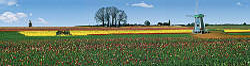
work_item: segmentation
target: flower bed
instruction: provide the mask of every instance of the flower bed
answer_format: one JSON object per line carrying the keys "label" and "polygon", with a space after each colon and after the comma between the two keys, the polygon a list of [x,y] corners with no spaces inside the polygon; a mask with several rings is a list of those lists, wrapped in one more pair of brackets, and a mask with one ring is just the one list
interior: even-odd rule
{"label": "flower bed", "polygon": [[231,29],[227,29],[223,31],[226,33],[249,33],[250,31],[250,29],[246,30],[235,30]]}
{"label": "flower bed", "polygon": [[[71,36],[77,36],[92,35],[101,35],[116,34],[181,34],[192,33],[192,30],[94,30],[90,31],[71,31],[69,32],[73,35]],[[21,31],[18,33],[24,34],[26,36],[56,36],[56,32],[58,31]]]}
{"label": "flower bed", "polygon": [[233,65],[245,66],[249,65],[249,54],[248,56],[249,48],[249,39],[203,39],[181,38],[153,38],[149,37],[144,39],[145,36],[141,36],[144,38],[116,38],[112,39],[108,38],[100,38],[96,37],[93,39],[80,38],[50,39],[39,40],[31,39],[19,41],[0,41],[0,64],[4,66],[10,65],[17,66],[45,66],[49,65],[56,66],[61,66],[65,65],[66,66],[81,65],[85,66],[89,65],[94,66],[94,65],[103,66],[120,66],[118,65],[127,66],[131,65],[134,66],[152,66],[156,65],[163,66],[195,66],[193,65],[204,66],[206,65],[211,66],[216,65],[229,66],[235,66]]}

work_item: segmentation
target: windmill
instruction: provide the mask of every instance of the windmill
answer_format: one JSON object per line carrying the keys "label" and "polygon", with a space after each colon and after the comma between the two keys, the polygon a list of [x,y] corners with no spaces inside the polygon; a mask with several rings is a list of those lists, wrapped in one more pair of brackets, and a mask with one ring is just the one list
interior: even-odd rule
{"label": "windmill", "polygon": [[[200,1],[196,0],[196,6],[195,11],[195,15],[194,15],[190,16],[196,18],[195,19],[194,25],[195,23],[193,33],[197,34],[200,33],[201,34],[208,33],[208,32],[205,27],[205,22],[204,24],[203,18],[206,16],[203,14],[199,14],[198,11],[199,2]],[[187,17],[191,17],[189,16],[191,15],[187,15]]]}
{"label": "windmill", "polygon": [[[28,14],[24,21],[26,23],[29,25],[29,27],[32,27],[32,21],[31,21],[32,13],[28,12],[28,10],[26,8],[24,9],[24,13]],[[28,13],[29,13],[29,14]]]}

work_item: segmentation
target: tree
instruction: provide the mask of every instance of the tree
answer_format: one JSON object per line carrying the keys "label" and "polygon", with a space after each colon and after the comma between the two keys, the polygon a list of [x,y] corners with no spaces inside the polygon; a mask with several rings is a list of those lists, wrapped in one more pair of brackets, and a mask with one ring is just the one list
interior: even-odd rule
{"label": "tree", "polygon": [[[127,17],[126,13],[122,10],[119,10],[118,8],[111,6],[113,7],[103,7],[101,8],[96,12],[95,19],[97,22],[101,22],[104,27],[106,24],[107,27],[116,26],[120,26],[120,22],[126,22],[127,21]],[[119,23],[119,25],[116,24]]]}
{"label": "tree", "polygon": [[143,23],[147,26],[150,26],[150,21],[147,20]]}
{"label": "tree", "polygon": [[187,26],[194,26],[195,24],[193,21],[192,23],[188,23]]}
{"label": "tree", "polygon": [[191,26],[191,24],[189,23],[185,26]]}
{"label": "tree", "polygon": [[104,10],[106,10],[105,13],[105,19],[107,23],[107,27],[108,27],[112,26],[110,24],[110,7],[108,7]]}
{"label": "tree", "polygon": [[126,23],[127,21],[127,16],[125,12],[121,10],[120,9],[117,20],[118,22],[118,27],[121,26],[121,22],[122,22]]}
{"label": "tree", "polygon": [[168,26],[170,24],[167,22],[165,22],[161,25]]}
{"label": "tree", "polygon": [[97,11],[97,12],[95,16],[95,20],[98,22],[102,22],[102,26],[105,26],[105,8],[103,7],[101,8]]}
{"label": "tree", "polygon": [[157,22],[159,23],[156,25],[161,26],[164,24],[162,22]]}
{"label": "tree", "polygon": [[[119,14],[119,9],[113,6],[108,8],[110,9],[110,11],[111,19],[112,17],[112,22],[111,26],[117,25],[117,20],[116,22],[117,16],[118,12]],[[114,23],[115,23],[115,24],[114,25]]]}
{"label": "tree", "polygon": [[243,25],[247,25],[245,21],[243,24]]}

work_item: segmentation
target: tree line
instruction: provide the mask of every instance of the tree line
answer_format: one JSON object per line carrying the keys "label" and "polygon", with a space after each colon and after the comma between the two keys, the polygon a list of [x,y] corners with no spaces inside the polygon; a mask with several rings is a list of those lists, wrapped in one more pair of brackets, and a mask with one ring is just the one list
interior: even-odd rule
{"label": "tree line", "polygon": [[[204,25],[209,26],[248,26],[249,24],[248,25],[245,21],[243,24],[209,24],[207,23]],[[188,24],[184,26],[194,26],[196,24],[194,23],[188,23]]]}
{"label": "tree line", "polygon": [[[171,26],[171,21],[170,20],[167,22],[159,22],[158,21],[157,26]],[[146,20],[144,23],[145,26],[150,26],[150,24],[151,24],[149,20]]]}
{"label": "tree line", "polygon": [[98,23],[102,23],[101,27],[102,26],[107,27],[117,27],[121,26],[121,23],[126,23],[127,21],[127,16],[124,10],[120,10],[116,7],[112,6],[110,7],[103,7],[98,10],[95,15],[95,19]]}
{"label": "tree line", "polygon": [[[97,22],[97,23],[101,23],[101,26],[106,27],[114,27],[127,26],[148,26],[152,25],[150,23],[150,21],[146,20],[144,23],[144,25],[142,24],[128,24],[127,21],[127,17],[128,17],[124,10],[121,10],[116,7],[112,6],[110,7],[103,7],[98,10],[95,15],[95,17],[94,17]],[[206,24],[206,26],[221,26],[219,25],[223,26],[236,25],[234,26],[241,25],[249,25],[245,23],[247,22],[242,23],[244,24]],[[158,21],[157,26],[170,26],[171,24],[170,19],[169,22],[159,22]],[[190,23],[186,24],[177,24],[175,25],[186,26],[194,26],[194,23]]]}

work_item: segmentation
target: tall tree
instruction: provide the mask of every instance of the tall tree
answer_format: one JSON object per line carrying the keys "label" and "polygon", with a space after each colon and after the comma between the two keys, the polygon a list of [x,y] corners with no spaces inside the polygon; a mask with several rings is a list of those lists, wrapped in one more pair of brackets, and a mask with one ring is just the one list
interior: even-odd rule
{"label": "tall tree", "polygon": [[[117,25],[116,24],[117,14],[119,13],[119,9],[113,6],[108,8],[110,8],[110,14],[112,19],[112,23],[111,26]],[[114,23],[115,23],[115,24],[114,25]]]}
{"label": "tall tree", "polygon": [[110,9],[112,8],[108,7],[104,10],[106,10],[105,17],[106,22],[107,20],[107,26],[110,27],[110,16],[111,18],[110,13]]}
{"label": "tall tree", "polygon": [[[101,8],[96,12],[95,17],[95,18],[97,22],[101,22],[104,27],[106,24],[107,27],[116,26],[120,26],[120,22],[126,22],[127,18],[127,16],[125,12],[121,10],[118,9],[118,8],[111,6],[113,7],[105,7]],[[116,24],[119,23],[119,25]]]}
{"label": "tall tree", "polygon": [[102,26],[105,26],[105,7],[101,7],[103,8],[100,8],[97,12],[95,16],[95,20],[98,22],[102,22]]}
{"label": "tall tree", "polygon": [[126,23],[127,21],[127,17],[126,13],[122,10],[120,10],[119,13],[117,20],[118,22],[118,26],[121,26],[121,22],[122,22]]}

